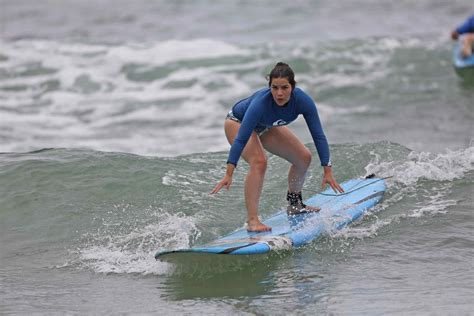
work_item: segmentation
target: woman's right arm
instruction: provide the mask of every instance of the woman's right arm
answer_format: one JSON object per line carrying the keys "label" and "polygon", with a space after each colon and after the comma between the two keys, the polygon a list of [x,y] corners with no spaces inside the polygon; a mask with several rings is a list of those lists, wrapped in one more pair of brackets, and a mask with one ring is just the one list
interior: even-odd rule
{"label": "woman's right arm", "polygon": [[259,103],[259,99],[252,101],[247,110],[242,121],[236,136],[232,142],[231,148],[229,152],[227,163],[234,164],[232,165],[237,166],[239,160],[242,152],[250,137],[261,117],[263,113],[263,107]]}
{"label": "woman's right arm", "polygon": [[217,193],[225,186],[228,191],[232,182],[232,177],[235,169],[240,158],[240,156],[253,130],[253,127],[257,124],[253,124],[250,119],[250,115],[246,115],[241,125],[237,134],[232,143],[227,162],[226,173],[222,180],[219,182],[211,192],[211,194]]}
{"label": "woman's right arm", "polygon": [[228,191],[232,182],[232,176],[239,160],[242,152],[250,137],[253,131],[261,117],[263,112],[263,107],[259,105],[259,99],[252,101],[247,110],[242,121],[236,136],[232,142],[231,148],[229,152],[227,163],[226,173],[224,177],[215,187],[211,192],[212,195],[218,192],[225,186]]}

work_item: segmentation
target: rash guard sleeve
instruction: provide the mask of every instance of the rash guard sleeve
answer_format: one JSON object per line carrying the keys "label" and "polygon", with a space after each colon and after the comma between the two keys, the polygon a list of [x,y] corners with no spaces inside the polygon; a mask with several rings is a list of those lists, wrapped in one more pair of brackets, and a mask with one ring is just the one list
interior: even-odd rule
{"label": "rash guard sleeve", "polygon": [[248,141],[251,135],[261,118],[263,114],[263,105],[258,98],[251,102],[242,120],[241,125],[232,145],[229,154],[227,162],[232,164],[236,166],[244,148]]}
{"label": "rash guard sleeve", "polygon": [[330,152],[328,142],[323,130],[317,110],[316,106],[313,100],[306,93],[302,92],[299,96],[301,99],[301,112],[306,122],[314,142],[322,166],[330,166]]}
{"label": "rash guard sleeve", "polygon": [[465,22],[458,27],[456,29],[457,33],[462,34],[469,33],[473,33],[474,31],[474,15],[470,16]]}

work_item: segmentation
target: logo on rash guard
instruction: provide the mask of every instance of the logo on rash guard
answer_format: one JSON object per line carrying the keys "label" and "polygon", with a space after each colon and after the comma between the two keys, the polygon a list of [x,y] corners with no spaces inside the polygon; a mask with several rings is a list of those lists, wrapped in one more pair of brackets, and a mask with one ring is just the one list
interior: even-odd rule
{"label": "logo on rash guard", "polygon": [[288,124],[287,122],[281,119],[278,120],[274,122],[273,121],[273,126],[280,126]]}

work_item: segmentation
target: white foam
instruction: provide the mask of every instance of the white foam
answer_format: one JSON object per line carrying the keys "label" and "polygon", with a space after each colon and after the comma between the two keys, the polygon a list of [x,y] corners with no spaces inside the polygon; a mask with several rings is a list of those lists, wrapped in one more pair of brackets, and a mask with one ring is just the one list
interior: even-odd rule
{"label": "white foam", "polygon": [[429,201],[425,202],[418,207],[412,210],[408,216],[418,218],[427,215],[445,214],[448,212],[447,209],[448,207],[456,205],[457,201],[450,199],[446,199],[446,192],[437,192],[437,195],[430,196]]}
{"label": "white foam", "polygon": [[126,273],[165,275],[170,273],[173,271],[173,267],[169,264],[162,262],[157,262],[153,257],[153,253],[136,253],[119,249],[112,249],[105,247],[92,247],[81,251],[81,259],[85,264],[87,266],[97,273],[115,273],[119,274]]}
{"label": "white foam", "polygon": [[166,263],[158,262],[153,258],[156,251],[162,248],[172,248],[187,247],[198,238],[200,234],[195,225],[193,218],[187,217],[181,213],[177,213],[172,215],[165,213],[156,214],[156,224],[152,224],[132,230],[127,233],[119,234],[111,228],[109,231],[104,232],[105,227],[112,227],[115,225],[106,225],[102,227],[100,232],[87,236],[88,241],[86,245],[79,249],[78,254],[80,264],[98,273],[127,273],[150,274],[167,274],[172,272],[172,266]]}
{"label": "white foam", "polygon": [[450,181],[461,178],[466,172],[474,170],[474,147],[472,146],[465,149],[453,150],[448,150],[444,153],[410,152],[406,161],[389,161],[387,162],[381,161],[380,156],[375,154],[375,157],[365,168],[368,174],[374,173],[380,176],[385,176],[394,175],[394,180],[405,185],[411,185],[415,183],[420,179],[424,179],[438,181]]}
{"label": "white foam", "polygon": [[[454,151],[450,149],[443,153],[410,152],[405,161],[381,161],[380,155],[373,153],[374,157],[366,168],[367,173],[374,173],[381,177],[394,175],[389,181],[393,183],[387,188],[394,192],[367,214],[373,219],[365,224],[347,227],[334,233],[332,237],[341,238],[370,238],[376,236],[381,229],[387,226],[398,223],[403,219],[412,218],[421,218],[427,216],[442,215],[448,213],[449,207],[457,205],[458,201],[449,198],[453,180],[462,178],[466,172],[472,171],[474,166],[474,147]],[[406,207],[400,212],[397,204],[405,199],[415,195],[417,202],[411,207]],[[427,189],[420,190],[417,182],[422,179],[436,181]],[[395,208],[397,213],[385,217],[383,212]]]}
{"label": "white foam", "polygon": [[107,57],[121,64],[126,63],[141,63],[148,64],[151,62],[155,65],[162,65],[179,60],[191,60],[203,58],[212,58],[236,55],[247,55],[248,51],[223,42],[209,39],[198,39],[186,41],[172,40],[153,44],[143,43],[137,44],[137,43],[126,46],[114,47],[108,52]]}
{"label": "white foam", "polygon": [[358,106],[354,106],[347,108],[336,107],[328,104],[322,103],[317,103],[318,113],[323,120],[325,120],[329,118],[330,117],[338,115],[348,115],[358,113],[358,114],[370,112],[372,113],[374,112],[373,108],[369,105],[364,104]]}
{"label": "white foam", "polygon": [[[447,193],[449,191],[445,186],[432,193],[434,194],[428,197],[428,199],[418,203],[413,209],[408,209],[400,213],[384,217],[383,211],[392,208],[397,208],[396,204],[412,191],[408,189],[403,189],[396,194],[385,200],[375,208],[370,211],[366,216],[376,218],[367,223],[357,226],[348,226],[341,230],[334,233],[333,237],[340,238],[355,238],[359,239],[370,238],[377,236],[380,230],[388,226],[395,224],[399,224],[401,220],[409,218],[421,218],[427,216],[441,215],[448,213],[448,208],[457,204],[457,201],[450,199],[446,199]],[[377,216],[378,212],[381,216]]]}
{"label": "white foam", "polygon": [[[218,63],[203,67],[183,65],[161,77],[148,80],[137,80],[129,78],[130,72],[125,66],[142,67],[134,73],[156,71],[157,67],[185,61],[235,56],[247,56],[252,52],[221,41],[198,39],[190,41],[173,40],[155,43],[125,43],[120,46],[85,44],[37,40],[6,42],[1,41],[2,53],[9,58],[1,62],[3,67],[12,74],[0,82],[0,87],[5,87],[0,96],[2,107],[16,110],[8,112],[3,111],[1,117],[3,129],[1,135],[4,140],[0,146],[1,151],[27,151],[47,147],[84,147],[96,150],[121,151],[147,155],[171,155],[188,153],[201,149],[206,145],[214,150],[228,148],[223,137],[216,141],[215,134],[222,135],[221,126],[215,127],[217,121],[223,120],[226,110],[222,108],[222,98],[234,100],[251,91],[247,82],[228,70],[253,69],[261,61],[229,65]],[[144,121],[156,124],[157,128],[138,128],[131,133],[129,129],[121,129],[121,135],[107,132],[112,125],[116,128],[123,125],[139,125]],[[189,146],[189,142],[177,143],[181,139],[189,139],[190,135],[201,140],[200,148]],[[168,85],[175,82],[190,82],[188,86]],[[10,89],[20,85],[20,90]],[[191,123],[183,127],[186,121]],[[52,83],[52,90],[48,90]]]}

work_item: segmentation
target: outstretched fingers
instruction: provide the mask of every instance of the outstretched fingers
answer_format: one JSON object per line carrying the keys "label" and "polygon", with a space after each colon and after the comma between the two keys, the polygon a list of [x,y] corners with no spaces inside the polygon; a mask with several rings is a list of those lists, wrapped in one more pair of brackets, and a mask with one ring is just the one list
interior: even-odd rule
{"label": "outstretched fingers", "polygon": [[215,194],[219,192],[223,185],[219,182],[210,193],[211,194]]}
{"label": "outstretched fingers", "polygon": [[332,188],[335,193],[344,193],[344,189],[340,186],[334,178],[328,179],[324,178],[322,183],[322,187],[323,191],[326,187],[326,184],[329,184],[331,188]]}
{"label": "outstretched fingers", "polygon": [[210,193],[211,194],[215,194],[219,192],[225,186],[228,191],[230,188],[231,183],[232,183],[231,179],[227,179],[227,177],[226,177],[218,183]]}
{"label": "outstretched fingers", "polygon": [[340,193],[344,193],[344,189],[335,181],[334,182],[330,182],[330,185],[333,190],[337,193],[338,192]]}

